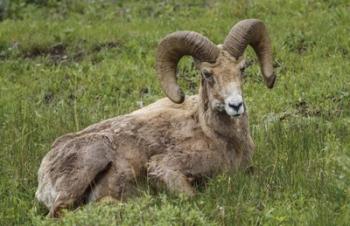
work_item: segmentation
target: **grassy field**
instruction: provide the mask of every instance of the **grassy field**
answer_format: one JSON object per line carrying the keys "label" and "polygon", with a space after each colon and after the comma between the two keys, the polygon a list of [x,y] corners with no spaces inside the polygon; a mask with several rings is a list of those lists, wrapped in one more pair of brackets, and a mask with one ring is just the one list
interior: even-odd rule
{"label": "grassy field", "polygon": [[[95,1],[89,0],[67,1],[18,1],[0,1],[0,133],[0,225],[235,225],[349,225],[350,219],[350,6],[349,0],[291,0],[281,1],[257,0],[215,1],[211,0],[125,1]],[[80,130],[92,123],[138,109],[141,103],[148,104],[163,96],[155,75],[155,51],[158,41],[168,33],[178,30],[192,30],[202,33],[217,43],[221,43],[234,23],[244,18],[260,18],[267,24],[273,44],[275,65],[278,76],[276,87],[272,90],[265,89],[256,63],[248,69],[244,89],[250,116],[252,134],[258,149],[253,161],[257,171],[251,176],[242,174],[222,175],[212,179],[193,200],[165,193],[154,194],[145,186],[141,188],[141,196],[127,203],[111,204],[92,204],[78,210],[67,212],[65,217],[57,221],[45,218],[47,212],[34,198],[37,182],[37,171],[41,160],[55,138],[65,133]],[[181,83],[187,94],[197,93],[198,80],[189,58],[181,61]],[[250,48],[246,54],[249,59],[256,59]]]}

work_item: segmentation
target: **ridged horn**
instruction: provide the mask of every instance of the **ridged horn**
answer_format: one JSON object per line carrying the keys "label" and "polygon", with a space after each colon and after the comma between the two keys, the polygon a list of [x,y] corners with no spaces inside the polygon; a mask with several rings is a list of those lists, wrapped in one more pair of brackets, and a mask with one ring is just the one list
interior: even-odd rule
{"label": "ridged horn", "polygon": [[223,45],[223,49],[227,51],[236,58],[242,56],[247,46],[248,45],[252,46],[258,58],[260,65],[261,71],[265,81],[268,88],[272,88],[274,84],[276,77],[273,71],[272,58],[272,51],[271,44],[266,27],[262,21],[255,19],[247,19],[239,22],[233,26],[230,32],[226,38]]}
{"label": "ridged horn", "polygon": [[202,62],[215,62],[219,54],[219,49],[209,39],[198,33],[189,31],[178,31],[170,34],[163,38],[160,43],[157,50],[156,63],[156,68],[161,87],[166,94],[173,102],[178,103],[183,103],[185,96],[183,92],[177,83],[176,72],[177,65],[180,59],[185,55],[189,55],[197,59]]}

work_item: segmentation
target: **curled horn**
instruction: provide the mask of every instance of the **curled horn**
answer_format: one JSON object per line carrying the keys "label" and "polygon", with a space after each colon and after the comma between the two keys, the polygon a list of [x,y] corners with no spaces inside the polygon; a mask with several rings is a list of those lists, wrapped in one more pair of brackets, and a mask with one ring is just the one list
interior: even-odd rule
{"label": "curled horn", "polygon": [[272,58],[272,51],[271,44],[266,27],[262,21],[255,19],[247,19],[239,22],[233,26],[230,32],[226,38],[223,45],[223,49],[227,51],[236,58],[242,56],[247,46],[248,45],[252,46],[255,52],[258,57],[262,74],[265,80],[266,84],[268,88],[272,88],[274,84],[276,77],[273,71]]}
{"label": "curled horn", "polygon": [[175,32],[168,35],[163,39],[161,41],[159,45],[157,50],[156,63],[156,68],[159,79],[163,90],[166,94],[173,102],[178,103],[183,103],[185,95],[177,83],[176,72],[176,68],[179,61],[184,55],[189,55],[197,59],[202,62],[215,62],[220,50],[207,38],[200,34],[195,32],[185,31],[181,31],[179,32]]}

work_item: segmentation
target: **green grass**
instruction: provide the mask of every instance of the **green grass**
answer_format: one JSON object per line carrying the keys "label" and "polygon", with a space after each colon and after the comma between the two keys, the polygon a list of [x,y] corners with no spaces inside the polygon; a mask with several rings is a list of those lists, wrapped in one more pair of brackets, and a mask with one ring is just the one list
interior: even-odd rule
{"label": "green grass", "polygon": [[[350,3],[346,0],[304,1],[300,0],[278,1],[260,0],[214,1],[208,0],[182,1],[89,1],[85,0],[73,1],[17,1],[6,5],[6,10],[0,10],[0,17],[4,17],[0,24],[0,225],[235,225],[348,225],[350,221],[350,43],[349,35]],[[271,92],[263,84],[257,64],[248,69],[244,90],[249,111],[252,134],[258,149],[253,161],[257,171],[251,176],[242,174],[222,175],[212,179],[193,200],[174,196],[166,193],[154,194],[145,186],[140,188],[142,195],[126,203],[112,204],[91,204],[77,210],[67,212],[65,217],[57,221],[45,218],[46,210],[33,199],[37,184],[37,171],[41,160],[55,138],[65,133],[79,130],[92,123],[137,109],[140,101],[148,104],[163,96],[155,75],[155,51],[158,41],[168,33],[178,30],[193,30],[204,34],[216,43],[221,43],[234,23],[243,18],[260,18],[267,24],[273,44],[275,65],[279,77],[276,86]],[[198,80],[191,66],[191,61],[187,59],[181,62],[181,82],[188,95],[197,92]],[[250,48],[246,54],[249,59],[256,59]]]}

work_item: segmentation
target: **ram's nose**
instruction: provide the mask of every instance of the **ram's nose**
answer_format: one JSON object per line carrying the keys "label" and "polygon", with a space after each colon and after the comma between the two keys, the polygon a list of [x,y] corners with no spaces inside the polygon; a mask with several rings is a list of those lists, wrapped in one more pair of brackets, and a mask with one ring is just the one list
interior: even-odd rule
{"label": "ram's nose", "polygon": [[243,102],[241,101],[239,102],[231,102],[228,104],[230,108],[231,108],[237,112],[238,112],[240,108],[243,104]]}
{"label": "ram's nose", "polygon": [[233,95],[235,96],[231,96],[225,100],[226,105],[225,103],[225,108],[228,115],[233,116],[238,116],[244,113],[244,104],[243,97],[240,95]]}

